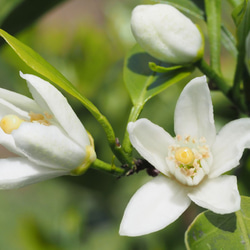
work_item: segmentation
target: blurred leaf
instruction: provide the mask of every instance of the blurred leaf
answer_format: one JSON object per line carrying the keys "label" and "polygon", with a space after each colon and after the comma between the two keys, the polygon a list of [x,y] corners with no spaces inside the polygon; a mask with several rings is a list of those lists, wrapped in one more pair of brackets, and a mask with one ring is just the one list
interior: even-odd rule
{"label": "blurred leaf", "polygon": [[53,7],[59,3],[66,0],[42,0],[44,1],[36,0],[0,0],[0,4],[1,8],[0,11],[0,25],[1,29],[6,30],[10,33],[14,34],[29,26],[34,23],[37,19]]}
{"label": "blurred leaf", "polygon": [[185,235],[185,241],[187,249],[197,250],[202,249],[206,246],[208,250],[209,249],[238,249],[236,250],[250,249],[250,197],[241,197],[241,210],[235,213],[220,215],[221,214],[216,214],[210,211],[206,211],[197,216],[196,218],[189,227]]}
{"label": "blurred leaf", "polygon": [[167,72],[168,73],[159,73],[152,71],[149,67],[149,61],[153,65],[158,65],[162,63],[148,54],[138,45],[138,44],[134,46],[125,59],[124,70],[124,80],[127,88],[129,92],[131,98],[134,105],[140,104],[141,105],[145,103],[151,98],[164,90],[168,87],[186,77],[192,72],[193,68],[182,68]]}
{"label": "blurred leaf", "polygon": [[32,69],[56,84],[70,94],[75,97],[82,102],[84,106],[90,110],[90,111],[99,115],[99,112],[91,102],[81,95],[75,87],[55,68],[44,59],[37,53],[29,47],[21,42],[17,39],[6,32],[0,29],[0,34],[4,39],[10,46],[19,57]]}
{"label": "blurred leaf", "polygon": [[[162,0],[161,3],[164,3],[169,4],[182,11],[185,13],[201,19],[204,19],[204,3],[203,1],[195,0]],[[158,0],[157,2],[159,2]]]}
{"label": "blurred leaf", "polygon": [[8,43],[17,55],[29,66],[34,70],[40,74],[44,76],[50,80],[55,83],[63,89],[70,93],[74,92],[75,91],[73,85],[56,69],[44,59],[37,53],[29,47],[24,44],[14,37],[10,35],[6,32],[0,29],[0,36],[2,36],[4,40]]}
{"label": "blurred leaf", "polygon": [[243,0],[245,1],[242,2],[233,10],[232,15],[234,21],[237,26],[240,24],[245,14],[247,6],[247,1]]}
{"label": "blurred leaf", "polygon": [[238,52],[236,46],[236,42],[234,37],[224,25],[221,25],[221,34],[222,42],[226,49],[235,57],[237,57]]}
{"label": "blurred leaf", "polygon": [[230,4],[234,7],[236,7],[241,4],[242,4],[244,0],[228,0]]}
{"label": "blurred leaf", "polygon": [[0,0],[0,7],[1,5],[0,12],[0,27],[1,25],[4,20],[9,14],[12,10],[16,8],[16,6],[20,4],[20,3],[25,0]]}

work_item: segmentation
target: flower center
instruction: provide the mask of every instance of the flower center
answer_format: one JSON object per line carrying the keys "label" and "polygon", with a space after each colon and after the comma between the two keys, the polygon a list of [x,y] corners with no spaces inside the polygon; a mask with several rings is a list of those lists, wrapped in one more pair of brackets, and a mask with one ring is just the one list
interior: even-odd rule
{"label": "flower center", "polygon": [[175,158],[180,164],[187,165],[192,165],[194,161],[195,157],[193,152],[192,151],[189,147],[182,147],[178,149],[175,152]]}
{"label": "flower center", "polygon": [[209,147],[206,143],[205,137],[198,140],[189,136],[185,137],[184,139],[178,134],[175,139],[176,143],[169,146],[168,152],[168,156],[166,159],[170,172],[172,176],[183,184],[191,186],[196,185],[205,177],[209,170],[209,160],[211,159],[211,155]]}
{"label": "flower center", "polygon": [[50,125],[49,119],[53,118],[52,117],[52,116],[46,113],[44,115],[31,112],[30,114],[29,112],[30,120],[31,121],[21,119],[16,115],[11,114],[9,115],[4,116],[0,122],[0,126],[5,133],[7,134],[11,134],[13,130],[14,130],[18,129],[23,122],[35,122],[48,126]]}
{"label": "flower center", "polygon": [[24,120],[20,119],[18,116],[14,115],[6,115],[0,122],[0,126],[5,133],[10,134],[13,130],[18,129],[22,122],[24,122]]}

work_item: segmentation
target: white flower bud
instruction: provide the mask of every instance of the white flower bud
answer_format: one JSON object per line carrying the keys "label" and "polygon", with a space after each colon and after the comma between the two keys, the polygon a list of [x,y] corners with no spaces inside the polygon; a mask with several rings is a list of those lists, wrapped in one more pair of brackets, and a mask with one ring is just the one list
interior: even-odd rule
{"label": "white flower bud", "polygon": [[203,54],[204,46],[203,38],[197,26],[188,18],[172,6],[164,4],[156,4],[154,5],[139,5],[133,10],[131,20],[131,28],[134,36],[137,41],[145,51],[154,57],[164,62],[177,64],[181,64],[193,62],[201,58]]}

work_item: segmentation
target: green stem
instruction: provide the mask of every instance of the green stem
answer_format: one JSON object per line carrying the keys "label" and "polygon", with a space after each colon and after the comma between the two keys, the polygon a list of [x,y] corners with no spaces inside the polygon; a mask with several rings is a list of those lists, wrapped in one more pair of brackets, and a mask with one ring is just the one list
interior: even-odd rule
{"label": "green stem", "polygon": [[211,66],[215,71],[219,73],[221,72],[220,65],[220,55],[221,35],[221,0],[205,0],[205,6],[207,23],[209,36],[210,52],[210,62]]}
{"label": "green stem", "polygon": [[[144,104],[140,103],[135,106],[132,107],[127,124],[130,122],[132,122],[136,121],[140,114],[143,108]],[[126,129],[125,133],[122,146],[123,146],[123,149],[130,157],[132,153],[132,146],[129,137],[128,131]]]}
{"label": "green stem", "polygon": [[125,170],[121,168],[117,167],[113,164],[109,164],[105,162],[98,159],[97,159],[92,163],[91,168],[98,170],[100,170],[108,173],[120,175],[124,174]]}
{"label": "green stem", "polygon": [[74,90],[74,95],[89,111],[95,118],[100,124],[104,130],[106,134],[109,145],[112,151],[118,159],[122,164],[129,164],[130,166],[131,161],[130,157],[126,154],[120,145],[117,145],[114,131],[111,125],[105,116],[101,114],[101,113],[93,103],[83,96],[76,90],[75,92]]}
{"label": "green stem", "polygon": [[222,77],[218,74],[206,63],[204,59],[202,59],[196,63],[196,65],[200,70],[202,72],[212,81],[216,84],[216,85],[228,99],[234,103],[242,112],[246,113],[246,108],[242,98],[235,98],[235,96],[232,92],[233,88],[230,87]]}
{"label": "green stem", "polygon": [[203,58],[196,63],[196,65],[200,70],[203,73],[212,81],[213,81],[220,90],[228,97],[230,97],[229,93],[230,91],[230,87],[221,76],[214,71],[205,61]]}

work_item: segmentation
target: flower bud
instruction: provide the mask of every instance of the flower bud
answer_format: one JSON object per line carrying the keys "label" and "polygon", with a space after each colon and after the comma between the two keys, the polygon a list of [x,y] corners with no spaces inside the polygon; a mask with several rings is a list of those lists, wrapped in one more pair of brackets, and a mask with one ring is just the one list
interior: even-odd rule
{"label": "flower bud", "polygon": [[194,62],[202,57],[204,49],[204,44],[202,35],[196,25],[188,18],[172,6],[165,4],[157,4],[153,5],[139,5],[133,10],[131,20],[131,27],[134,37],[143,49],[152,56],[164,62],[176,64],[182,64]]}

